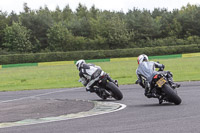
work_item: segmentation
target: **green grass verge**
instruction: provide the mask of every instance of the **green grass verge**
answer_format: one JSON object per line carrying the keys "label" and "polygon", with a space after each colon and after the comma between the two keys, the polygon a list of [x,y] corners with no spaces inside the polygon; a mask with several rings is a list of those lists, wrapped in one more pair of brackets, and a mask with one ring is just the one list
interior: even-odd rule
{"label": "green grass verge", "polygon": [[[15,91],[20,90],[41,89],[58,88],[79,87],[83,85],[78,82],[79,77],[78,76],[78,71],[73,63],[68,65],[56,66],[51,66],[35,67],[37,66],[29,67],[7,68],[0,69],[0,91]],[[159,59],[160,63],[165,64],[165,70],[170,70],[174,75],[174,81],[185,81],[200,80],[200,57],[191,57],[189,58],[164,59]],[[135,72],[138,65],[136,61],[121,61],[117,62],[99,62],[94,64],[101,66],[104,71],[110,74],[111,77],[118,80],[120,85],[125,84],[133,84],[136,80],[136,76]],[[155,61],[158,61],[158,59],[151,59]]]}

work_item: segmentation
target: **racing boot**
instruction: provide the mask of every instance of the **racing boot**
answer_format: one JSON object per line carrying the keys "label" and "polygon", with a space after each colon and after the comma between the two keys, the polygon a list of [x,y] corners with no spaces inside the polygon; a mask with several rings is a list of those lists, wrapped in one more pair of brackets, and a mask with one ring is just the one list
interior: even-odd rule
{"label": "racing boot", "polygon": [[88,92],[92,92],[91,93],[96,91],[97,90],[93,87],[86,87],[86,91]]}
{"label": "racing boot", "polygon": [[172,73],[168,71],[167,73],[167,77],[170,84],[173,89],[181,87],[180,86],[180,84],[176,83],[173,82],[173,77]]}
{"label": "racing boot", "polygon": [[151,98],[152,97],[152,93],[150,91],[150,84],[146,82],[144,86],[146,87],[144,87],[145,91],[144,95],[148,98]]}
{"label": "racing boot", "polygon": [[145,92],[145,96],[149,98],[159,98],[159,96],[154,93],[149,92]]}
{"label": "racing boot", "polygon": [[176,83],[172,83],[171,85],[173,89],[181,87],[180,86],[180,84]]}
{"label": "racing boot", "polygon": [[162,104],[164,100],[163,101],[163,96],[159,96],[158,99],[159,100],[159,104]]}
{"label": "racing boot", "polygon": [[181,87],[180,86],[180,84],[176,83],[175,83],[171,80],[169,80],[169,82],[171,86],[173,89]]}
{"label": "racing boot", "polygon": [[152,98],[153,97],[152,92],[151,94],[148,87],[145,87],[145,91],[144,95],[148,98]]}
{"label": "racing boot", "polygon": [[162,104],[163,102],[163,100],[161,99],[159,99],[159,104]]}
{"label": "racing boot", "polygon": [[118,85],[116,86],[119,87],[118,82],[118,80],[114,80],[114,84]]}
{"label": "racing boot", "polygon": [[152,98],[153,97],[151,93],[146,93],[146,91],[144,95],[148,98]]}

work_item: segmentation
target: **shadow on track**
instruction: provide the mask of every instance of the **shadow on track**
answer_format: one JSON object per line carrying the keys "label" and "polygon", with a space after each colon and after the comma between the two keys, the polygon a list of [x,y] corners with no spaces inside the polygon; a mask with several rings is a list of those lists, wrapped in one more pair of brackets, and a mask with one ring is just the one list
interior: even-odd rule
{"label": "shadow on track", "polygon": [[112,102],[117,101],[119,100],[111,99],[104,100],[102,99],[94,99],[90,101],[104,102]]}
{"label": "shadow on track", "polygon": [[[172,103],[166,103],[160,104],[156,103],[154,104],[146,104],[138,105],[134,105],[134,107],[157,107],[170,106],[178,106]],[[179,104],[179,106],[180,106],[180,105]]]}

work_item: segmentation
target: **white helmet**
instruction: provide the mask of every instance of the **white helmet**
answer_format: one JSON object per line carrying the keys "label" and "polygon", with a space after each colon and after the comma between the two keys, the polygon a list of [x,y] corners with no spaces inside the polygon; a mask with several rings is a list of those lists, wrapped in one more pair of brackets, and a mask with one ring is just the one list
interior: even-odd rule
{"label": "white helmet", "polygon": [[81,59],[82,60],[78,60],[76,63],[77,69],[79,70],[82,64],[86,63],[85,60]]}
{"label": "white helmet", "polygon": [[144,61],[148,61],[148,56],[144,54],[141,55],[137,57],[139,58],[137,59],[138,63],[139,64],[143,62]]}

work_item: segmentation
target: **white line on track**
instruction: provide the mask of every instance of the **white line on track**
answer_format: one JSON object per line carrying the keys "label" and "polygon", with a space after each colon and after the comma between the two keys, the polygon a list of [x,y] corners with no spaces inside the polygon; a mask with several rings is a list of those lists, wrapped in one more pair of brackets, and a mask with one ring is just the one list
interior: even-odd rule
{"label": "white line on track", "polygon": [[[61,121],[65,120],[69,120],[74,119],[88,117],[93,116],[110,113],[122,110],[122,109],[126,108],[126,105],[118,103],[112,102],[97,102],[93,101],[95,105],[95,106],[92,110],[84,112],[80,112],[75,114],[68,114],[55,117],[50,117],[35,119],[31,119],[18,121],[16,122],[0,123],[0,129],[3,128],[13,127],[18,126],[22,126],[38,124],[53,122]],[[64,92],[77,90],[83,88],[81,87],[77,88],[73,88],[65,90],[61,90],[44,93],[39,94],[15,99],[10,100],[2,101],[0,103],[6,103],[14,101],[22,100],[30,98],[33,98],[41,96],[49,95],[51,94]]]}
{"label": "white line on track", "polygon": [[122,109],[126,108],[126,105],[118,103],[110,102],[94,102],[95,106],[92,110],[85,112],[80,112],[75,114],[71,114],[63,115],[55,117],[50,117],[35,119],[29,119],[15,122],[1,123],[0,124],[0,129],[3,128],[13,127],[20,126],[24,126],[38,124],[53,122],[68,120],[74,119],[87,117],[99,115],[104,114],[110,113],[122,110]]}

